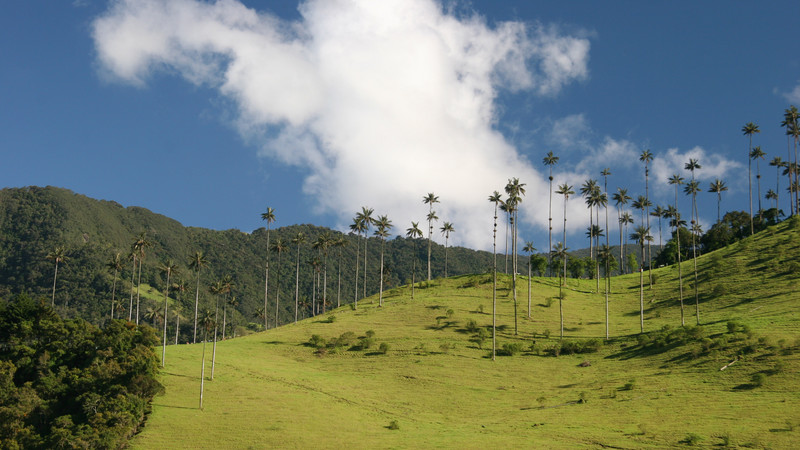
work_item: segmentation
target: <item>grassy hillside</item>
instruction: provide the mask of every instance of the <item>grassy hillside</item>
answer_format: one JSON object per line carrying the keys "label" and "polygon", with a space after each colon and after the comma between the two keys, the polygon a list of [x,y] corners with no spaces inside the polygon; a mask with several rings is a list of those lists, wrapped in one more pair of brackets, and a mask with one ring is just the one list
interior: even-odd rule
{"label": "grassy hillside", "polygon": [[[491,337],[479,348],[471,322],[482,328],[491,327],[492,280],[486,275],[458,276],[416,290],[414,301],[407,286],[388,291],[382,308],[375,297],[359,303],[358,309],[342,308],[327,316],[219,343],[214,381],[206,381],[204,410],[198,409],[202,345],[170,346],[161,379],[167,394],[156,399],[145,429],[131,442],[134,448],[397,447],[568,447],[659,448],[692,444],[782,448],[795,446],[800,428],[800,391],[796,382],[800,366],[800,294],[800,221],[795,218],[700,259],[698,292],[701,326],[681,328],[676,266],[654,270],[655,286],[645,291],[645,335],[639,335],[639,274],[614,278],[610,298],[610,341],[605,342],[604,299],[587,280],[569,280],[564,305],[566,345],[600,348],[593,353],[551,355],[560,347],[557,290],[554,280],[533,278],[531,319],[527,318],[527,279],[518,282],[519,332],[515,334],[509,278],[500,278],[498,294],[498,346],[517,354],[490,360]],[[695,324],[692,260],[682,264],[687,325]],[[320,351],[309,343],[314,334],[328,342]],[[374,332],[368,349],[358,347]]]}

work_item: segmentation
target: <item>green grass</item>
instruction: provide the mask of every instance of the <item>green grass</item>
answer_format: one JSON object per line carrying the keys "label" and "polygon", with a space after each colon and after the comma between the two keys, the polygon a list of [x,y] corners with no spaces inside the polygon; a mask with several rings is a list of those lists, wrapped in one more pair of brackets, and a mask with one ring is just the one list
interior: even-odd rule
{"label": "green grass", "polygon": [[[131,443],[136,448],[260,448],[513,447],[587,447],[610,446],[625,448],[713,445],[789,448],[797,441],[800,424],[800,393],[796,381],[800,371],[799,272],[800,222],[788,221],[733,246],[700,258],[700,315],[705,337],[680,345],[636,340],[639,329],[639,275],[614,277],[610,299],[610,341],[605,342],[604,300],[592,280],[569,280],[564,305],[566,340],[600,338],[604,344],[598,353],[544,357],[544,352],[559,343],[558,299],[546,308],[546,299],[558,295],[556,280],[533,278],[532,317],[527,319],[527,280],[522,276],[518,283],[519,332],[515,335],[509,276],[500,277],[498,296],[498,345],[519,344],[521,353],[490,360],[491,336],[480,349],[465,329],[470,318],[482,327],[491,327],[492,280],[485,274],[437,280],[411,298],[408,286],[384,292],[385,307],[377,307],[377,298],[363,299],[355,311],[348,306],[334,311],[337,320],[329,323],[326,315],[218,344],[215,380],[206,382],[204,410],[198,409],[201,345],[170,346],[161,380],[167,393],[156,399],[145,428]],[[657,283],[645,292],[645,331],[655,332],[665,326],[680,327],[676,266],[653,270]],[[347,331],[363,338],[368,329],[375,332],[370,350],[330,349],[321,355],[307,342],[316,333],[330,342]],[[683,264],[686,324],[695,324],[692,260]],[[740,326],[728,334],[727,322],[733,320],[749,328],[749,335]],[[381,342],[390,345],[386,355],[377,351]]]}

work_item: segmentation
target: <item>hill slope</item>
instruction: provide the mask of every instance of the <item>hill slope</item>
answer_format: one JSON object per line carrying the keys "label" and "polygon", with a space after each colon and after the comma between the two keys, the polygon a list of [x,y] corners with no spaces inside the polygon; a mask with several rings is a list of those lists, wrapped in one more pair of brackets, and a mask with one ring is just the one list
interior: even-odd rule
{"label": "hill slope", "polygon": [[[375,299],[359,302],[359,309],[341,308],[332,313],[333,321],[321,317],[218,344],[215,380],[205,382],[205,410],[198,409],[202,344],[169,347],[162,379],[167,394],[155,400],[152,414],[143,432],[131,442],[135,448],[294,447],[496,447],[500,446],[654,448],[691,444],[789,448],[796,442],[800,417],[800,393],[796,381],[800,366],[799,317],[800,295],[800,220],[794,218],[729,247],[699,258],[698,296],[701,327],[681,327],[676,266],[653,270],[657,283],[645,293],[645,334],[639,335],[639,275],[613,278],[610,300],[610,341],[605,342],[604,297],[593,291],[594,281],[569,280],[563,305],[566,340],[559,342],[558,288],[551,279],[533,278],[531,319],[527,318],[527,279],[522,278],[518,286],[519,333],[514,333],[514,310],[509,279],[501,276],[498,293],[498,346],[517,356],[488,357],[491,339],[478,343],[476,328],[491,328],[492,284],[487,274],[453,277],[416,290],[414,301],[408,286],[388,291],[382,308]],[[686,323],[692,325],[695,317],[692,260],[682,264]],[[597,353],[568,354],[579,346]],[[361,348],[372,334],[369,348]]]}

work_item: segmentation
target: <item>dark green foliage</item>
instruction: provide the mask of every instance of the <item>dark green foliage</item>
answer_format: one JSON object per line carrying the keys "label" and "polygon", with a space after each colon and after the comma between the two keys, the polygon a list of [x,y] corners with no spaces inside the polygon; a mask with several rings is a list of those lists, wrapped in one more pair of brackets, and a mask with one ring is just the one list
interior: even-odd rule
{"label": "dark green foliage", "polygon": [[146,326],[138,327],[128,322],[112,321],[101,330],[80,319],[63,320],[45,303],[21,295],[0,306],[0,425],[0,448],[66,448],[121,448],[143,422],[153,396],[163,391],[163,387],[156,381],[157,359],[153,349],[158,342],[154,330]]}
{"label": "dark green foliage", "polygon": [[545,353],[555,357],[565,353],[570,355],[588,353],[597,353],[603,345],[601,339],[582,339],[580,340],[562,340],[546,350]]}
{"label": "dark green foliage", "polygon": [[[183,282],[187,289],[178,302],[182,312],[180,341],[185,342],[191,334],[190,311],[194,311],[194,273],[186,267],[189,255],[202,250],[209,262],[209,267],[201,272],[201,307],[211,301],[204,287],[227,274],[233,274],[236,286],[234,294],[241,300],[237,308],[228,310],[228,321],[237,324],[250,323],[254,310],[264,306],[264,280],[266,249],[266,229],[262,227],[249,233],[236,230],[218,231],[184,226],[174,220],[139,207],[124,207],[116,202],[100,201],[56,187],[28,187],[0,190],[0,298],[24,292],[34,296],[49,296],[52,288],[54,264],[45,256],[57,246],[66,247],[69,261],[59,266],[56,310],[64,317],[80,317],[99,326],[109,319],[113,274],[106,269],[105,262],[118,251],[126,256],[134,239],[143,231],[154,246],[147,249],[142,271],[142,282],[162,291],[166,279],[158,268],[165,259],[173,259],[183,266],[180,274],[172,279]],[[363,238],[346,234],[348,245],[342,249],[341,295],[338,299],[338,280],[339,250],[331,248],[328,259],[327,296],[329,302],[346,304],[353,301],[353,266],[359,241],[363,265]],[[427,256],[427,247],[418,245],[415,255],[412,240],[399,237],[385,243],[385,289],[397,286],[404,280],[410,280],[413,260],[417,257],[417,271]],[[278,266],[276,255],[272,255],[270,267],[270,302],[274,307],[267,309],[270,323],[275,323],[274,295],[278,279],[282,280],[279,323],[294,321],[295,246],[291,246],[290,257],[284,257]],[[448,271],[450,275],[484,272],[491,263],[491,253],[450,246],[448,250]],[[271,240],[282,239],[287,243],[301,231],[311,243],[322,233],[330,232],[337,238],[341,233],[310,225],[292,225],[271,229]],[[313,284],[310,267],[305,263],[318,253],[306,244],[300,247],[300,297],[311,299]],[[368,246],[367,296],[377,292],[379,280],[378,261],[380,250],[377,238],[370,238]],[[128,317],[131,263],[126,259],[117,283],[116,295],[125,309],[117,312],[117,318]],[[433,243],[432,268],[434,277],[443,275],[444,247]],[[301,307],[300,317],[308,317],[311,313],[310,306]],[[156,305],[144,299],[140,311]],[[292,220],[277,215],[278,224]],[[170,334],[174,334],[174,320],[170,320]]]}
{"label": "dark green foliage", "polygon": [[382,342],[379,347],[379,352],[383,354],[385,354],[389,351],[390,347],[388,343],[384,342]]}
{"label": "dark green foliage", "polygon": [[751,377],[751,382],[752,386],[757,387],[762,387],[766,380],[766,375],[763,373],[757,372],[759,373],[754,373]]}
{"label": "dark green foliage", "polygon": [[703,439],[702,437],[694,433],[688,433],[685,438],[679,441],[679,443],[684,444],[690,446],[694,446],[699,444]]}
{"label": "dark green foliage", "polygon": [[398,421],[396,420],[392,420],[388,426],[387,428],[391,430],[399,430],[400,427]]}
{"label": "dark green foliage", "polygon": [[502,356],[514,356],[520,353],[523,349],[523,343],[513,342],[515,343],[503,343],[502,348],[497,351],[497,355]]}
{"label": "dark green foliage", "polygon": [[[743,211],[733,211],[725,214],[719,223],[714,224],[701,238],[700,242],[703,247],[705,253],[722,248],[747,237],[751,235],[750,228],[750,218],[749,214]],[[775,223],[775,220],[765,221],[754,215],[753,220],[754,231],[758,232]]]}

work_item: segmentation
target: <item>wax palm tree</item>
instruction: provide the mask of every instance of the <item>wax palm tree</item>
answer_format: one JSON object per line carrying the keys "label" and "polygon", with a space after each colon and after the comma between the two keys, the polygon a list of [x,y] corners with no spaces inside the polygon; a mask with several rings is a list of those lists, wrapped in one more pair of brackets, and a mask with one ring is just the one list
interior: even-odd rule
{"label": "wax palm tree", "polygon": [[331,241],[331,246],[338,249],[337,277],[337,308],[341,307],[341,270],[343,254],[343,250],[348,244],[349,246],[349,242],[343,235],[339,235],[339,236]]}
{"label": "wax palm tree", "polygon": [[333,239],[329,231],[319,235],[316,241],[312,244],[312,248],[317,249],[321,259],[322,282],[320,285],[322,288],[322,312],[326,313],[326,306],[328,302],[327,291],[327,286],[328,250],[333,243]]}
{"label": "wax palm tree", "polygon": [[136,292],[136,323],[138,326],[139,320],[140,292],[141,277],[142,265],[146,256],[146,249],[152,247],[152,242],[146,239],[146,232],[142,232],[134,243],[132,249],[136,252],[139,263]]}
{"label": "wax palm tree", "polygon": [[58,268],[59,264],[67,261],[66,250],[63,246],[57,246],[47,255],[47,259],[53,260],[55,264],[54,277],[52,293],[51,306],[54,307],[54,301],[56,289],[57,276],[58,272]]}
{"label": "wax palm tree", "polygon": [[279,325],[279,302],[281,277],[280,276],[281,258],[282,252],[287,249],[287,244],[279,237],[272,243],[270,251],[276,251],[278,256],[277,271],[276,292],[275,309],[276,313],[275,318],[275,327],[277,328]]}
{"label": "wax palm tree", "polygon": [[528,303],[527,316],[530,320],[531,316],[531,257],[533,253],[536,249],[531,241],[527,241],[523,247],[523,251],[528,253]]}
{"label": "wax palm tree", "polygon": [[202,411],[203,407],[204,381],[205,379],[205,354],[206,342],[208,339],[208,333],[212,326],[216,329],[216,322],[215,317],[217,316],[208,309],[204,309],[201,313],[199,319],[201,325],[204,331],[202,356],[201,361],[201,377],[199,407]]}
{"label": "wax palm tree", "polygon": [[503,203],[501,195],[498,191],[494,191],[487,199],[494,204],[494,214],[493,237],[493,290],[492,313],[493,318],[492,323],[492,360],[496,361],[496,308],[497,274],[496,240],[497,229],[498,209],[499,205]]}
{"label": "wax palm tree", "polygon": [[509,244],[509,225],[512,221],[511,211],[513,210],[513,205],[509,205],[504,201],[500,204],[499,209],[506,215],[505,226],[505,235],[504,242],[505,246],[504,253],[504,259],[505,263],[504,268],[504,273],[509,274],[508,265],[508,257],[509,253],[508,248]]}
{"label": "wax palm tree", "polygon": [[553,183],[552,169],[554,165],[558,163],[559,157],[554,156],[553,152],[549,151],[543,159],[543,163],[549,168],[549,199],[548,232],[548,270],[550,270],[551,262],[550,252],[552,249],[552,205]]}
{"label": "wax palm tree", "polygon": [[644,331],[643,324],[644,320],[643,295],[643,262],[645,258],[645,249],[644,245],[649,235],[649,230],[647,227],[639,225],[635,230],[630,237],[633,240],[639,243],[640,247],[641,261],[639,270],[640,274],[640,330],[642,334]]}
{"label": "wax palm tree", "polygon": [[664,215],[665,218],[670,218],[669,225],[670,226],[674,227],[674,238],[676,245],[676,257],[678,269],[679,281],[679,297],[681,317],[681,325],[685,326],[684,311],[682,281],[682,275],[680,241],[680,230],[681,226],[685,226],[686,222],[682,220],[680,214],[675,206],[669,205]]}
{"label": "wax palm tree", "polygon": [[[624,232],[625,236],[628,236],[628,225],[634,224],[634,218],[630,213],[626,211],[622,215],[620,219],[620,228],[624,228]],[[627,255],[627,240],[624,241],[622,246],[624,255]],[[621,266],[625,260],[621,258]]]}
{"label": "wax palm tree", "polygon": [[448,276],[448,244],[450,233],[456,232],[452,223],[448,222],[444,222],[443,226],[440,229],[445,238],[445,278],[449,277]]}
{"label": "wax palm tree", "polygon": [[376,230],[374,234],[380,239],[381,243],[380,272],[379,299],[379,307],[382,307],[382,301],[384,269],[384,254],[385,240],[390,234],[389,232],[393,226],[391,220],[385,215],[381,215],[376,221]]}
{"label": "wax palm tree", "polygon": [[604,276],[605,280],[604,290],[605,294],[605,317],[606,321],[605,328],[607,341],[609,338],[609,301],[610,279],[610,266],[614,257],[608,244],[605,244],[598,248],[598,258],[602,261],[605,268],[605,272]]}
{"label": "wax palm tree", "polygon": [[350,231],[356,234],[357,251],[355,263],[354,287],[354,301],[353,305],[357,310],[358,300],[358,289],[359,273],[360,251],[360,234],[366,230],[364,223],[360,220],[358,214],[353,220],[353,222],[350,226]]}
{"label": "wax palm tree", "polygon": [[761,206],[760,171],[760,167],[759,160],[765,159],[766,153],[764,153],[760,146],[755,146],[757,147],[753,147],[750,153],[750,159],[756,161],[757,169],[757,191],[758,205],[759,217],[763,220],[762,206]]}
{"label": "wax palm tree", "polygon": [[743,126],[742,131],[744,135],[748,136],[749,140],[748,151],[748,176],[749,198],[749,207],[750,223],[751,235],[754,234],[752,204],[752,176],[751,174],[752,160],[749,156],[752,151],[752,134],[760,132],[758,125],[750,122]]}
{"label": "wax palm tree", "polygon": [[162,369],[165,365],[166,341],[167,337],[167,322],[166,318],[168,317],[168,297],[170,285],[170,276],[179,269],[172,259],[168,259],[160,266],[160,270],[166,275],[166,280],[164,294],[164,312],[163,317],[165,317],[162,338],[163,344],[161,365]]}
{"label": "wax palm tree", "polygon": [[[572,186],[569,186],[566,182],[558,187],[557,194],[564,196],[564,213],[563,236],[563,241],[562,241],[564,249],[566,249],[566,229],[567,217],[566,213],[567,209],[567,204],[570,195],[574,195],[576,193],[572,190]],[[566,275],[567,259],[566,252],[563,261],[563,268],[564,278],[563,283],[566,283]],[[562,338],[563,336],[563,325],[562,327]]]}
{"label": "wax palm tree", "polygon": [[434,213],[433,206],[434,204],[439,202],[439,198],[432,191],[423,197],[423,203],[429,205],[429,212],[427,217],[429,228],[428,238],[427,273],[427,281],[431,281],[431,245],[432,239],[433,225],[432,221],[436,218],[437,219]]}
{"label": "wax palm tree", "polygon": [[[717,222],[720,223],[720,211],[721,197],[721,193],[727,191],[728,188],[723,181],[717,178],[714,182],[710,183],[708,192],[712,193],[716,193],[718,198],[717,218]],[[759,198],[759,204],[760,200]],[[760,204],[759,205],[760,210]]]}
{"label": "wax palm tree", "polygon": [[622,214],[623,210],[620,206],[624,207],[632,197],[627,195],[627,189],[621,188],[617,188],[617,192],[612,195],[612,199],[615,201],[615,205],[617,210],[619,227],[620,249],[620,273],[624,273],[624,255],[623,232]]}
{"label": "wax palm tree", "polygon": [[131,260],[133,265],[131,273],[131,285],[130,289],[129,312],[129,316],[128,320],[129,322],[133,320],[133,303],[134,283],[136,271],[137,263],[137,253],[132,245],[130,251],[128,255],[128,259]]}
{"label": "wax palm tree", "polygon": [[601,176],[603,176],[604,182],[603,202],[605,217],[606,240],[604,257],[605,275],[606,280],[605,281],[604,291],[606,315],[606,339],[609,340],[609,302],[610,280],[610,262],[612,257],[610,249],[610,231],[608,217],[608,199],[607,178],[611,175],[610,168],[606,168],[601,171]]}
{"label": "wax palm tree", "polygon": [[[261,219],[267,222],[267,237],[266,250],[265,277],[264,309],[267,310],[268,300],[269,270],[270,256],[271,247],[270,242],[270,226],[276,220],[275,216],[275,212],[273,208],[267,207],[265,212],[261,214]],[[265,327],[266,329],[266,322]]]}
{"label": "wax palm tree", "polygon": [[[595,248],[599,248],[599,238],[603,236],[605,230],[599,227],[599,212],[600,206],[607,210],[608,198],[606,192],[600,192],[598,188],[591,196],[591,203],[595,206],[596,212],[596,225],[592,230],[592,234],[595,240]],[[599,257],[595,257],[596,284],[596,288],[599,292]],[[607,211],[606,213],[606,223],[607,221]],[[607,223],[606,228],[607,230]]]}
{"label": "wax palm tree", "polygon": [[223,303],[223,319],[222,336],[222,340],[225,340],[226,326],[226,309],[227,301],[235,285],[231,276],[232,275],[225,275],[222,279],[222,292],[225,296]]}
{"label": "wax palm tree", "polygon": [[195,251],[195,253],[190,256],[189,265],[190,268],[195,271],[196,277],[196,290],[194,314],[193,335],[193,343],[196,343],[199,300],[200,284],[200,273],[203,268],[207,267],[209,263],[208,260],[202,251]]}
{"label": "wax palm tree", "polygon": [[[646,188],[645,197],[646,201],[644,205],[646,217],[646,221],[643,219],[643,224],[650,230],[650,207],[654,205],[649,199],[649,164],[654,158],[654,156],[648,148],[640,154],[639,160],[645,164],[645,183]],[[652,251],[648,240],[648,249],[647,253],[648,257],[648,268],[649,266],[648,274],[650,289],[652,289]]]}
{"label": "wax palm tree", "polygon": [[173,310],[175,314],[176,318],[176,324],[175,343],[177,346],[178,343],[180,328],[179,324],[180,320],[181,305],[183,304],[182,298],[186,288],[184,281],[180,278],[178,282],[173,282],[171,288],[177,295],[177,303],[173,306]]}
{"label": "wax palm tree", "polygon": [[[780,125],[786,127],[788,157],[786,162],[787,168],[791,169],[793,164],[796,169],[798,161],[797,156],[797,144],[800,137],[800,127],[798,123],[798,118],[800,115],[797,108],[793,105],[784,111],[784,120]],[[797,190],[792,188],[797,184],[798,174],[796,170],[790,170],[785,174],[789,176],[789,186],[791,210],[791,215],[798,213],[798,205]],[[794,142],[794,160],[792,157],[791,147],[790,142]],[[794,174],[794,180],[792,177]]]}
{"label": "wax palm tree", "polygon": [[291,241],[296,247],[296,273],[295,296],[295,324],[298,320],[299,300],[299,275],[300,247],[305,240],[305,236],[302,232],[298,232],[295,236]]}
{"label": "wax palm tree", "polygon": [[356,216],[361,226],[361,228],[364,234],[364,267],[363,294],[362,298],[366,297],[367,266],[367,243],[368,239],[367,236],[370,226],[374,224],[375,219],[371,217],[374,212],[373,208],[362,207],[362,211]]}
{"label": "wax palm tree", "polygon": [[216,349],[218,326],[217,328],[218,319],[218,314],[219,296],[223,295],[225,291],[225,284],[221,279],[212,283],[209,287],[209,292],[215,297],[215,307],[213,319],[214,329],[214,334],[212,350],[212,367],[210,380],[213,380],[214,376]]}
{"label": "wax palm tree", "polygon": [[320,258],[315,256],[308,260],[307,263],[311,266],[312,270],[312,291],[311,308],[312,316],[317,316],[319,308],[317,304],[317,291],[319,283],[319,277],[321,262]]}
{"label": "wax palm tree", "polygon": [[[560,338],[563,339],[564,335],[563,297],[564,298],[562,289],[566,281],[566,265],[568,248],[561,242],[557,242],[552,251],[553,256],[558,260],[563,261],[563,282],[559,283],[559,305],[560,327]],[[568,192],[572,187],[565,184],[559,187],[559,191],[561,191],[562,187],[566,187]],[[565,203],[569,194],[561,194],[565,196]],[[558,194],[562,193],[557,191]]]}
{"label": "wax palm tree", "polygon": [[775,156],[769,163],[770,166],[776,167],[776,189],[774,192],[776,195],[775,201],[776,203],[776,211],[779,207],[780,178],[781,174],[780,173],[781,168],[784,167],[784,163],[781,157]]}
{"label": "wax palm tree", "polygon": [[417,239],[423,236],[423,232],[419,228],[419,223],[411,221],[411,227],[407,228],[406,233],[406,237],[412,240],[413,246],[412,270],[411,291],[411,299],[414,299],[415,280],[416,266],[416,262],[418,258],[417,251]]}
{"label": "wax palm tree", "polygon": [[[590,222],[589,229],[591,230],[593,223],[592,209],[594,206],[593,199],[593,195],[597,192],[599,192],[599,187],[596,180],[590,179],[584,182],[580,189],[580,194],[584,197],[588,210],[589,208]],[[589,236],[590,244],[590,259],[593,259],[593,236],[591,235]]]}
{"label": "wax palm tree", "polygon": [[116,302],[115,293],[116,289],[117,279],[119,274],[123,268],[121,253],[117,252],[106,264],[106,268],[111,272],[113,272],[112,294],[111,305],[111,319],[114,320],[114,309]]}
{"label": "wax palm tree", "polygon": [[522,201],[522,197],[526,194],[525,183],[520,183],[519,178],[513,178],[508,180],[505,190],[508,195],[508,199],[506,200],[506,204],[509,208],[509,212],[512,219],[512,286],[514,306],[515,326],[515,335],[518,335],[517,307],[517,300],[516,277],[518,272],[517,245],[517,229],[519,205]]}
{"label": "wax palm tree", "polygon": [[765,198],[768,200],[774,200],[775,202],[775,208],[777,212],[778,203],[777,205],[778,198],[778,194],[774,191],[772,189],[768,189],[767,193],[765,194]]}
{"label": "wax palm tree", "polygon": [[[691,223],[694,230],[696,224],[699,225],[699,216],[698,218],[696,199],[697,193],[700,191],[699,184],[695,179],[695,170],[702,168],[698,161],[699,160],[691,159],[685,165],[685,169],[690,170],[692,174],[692,179],[687,185],[684,191],[687,195],[692,195],[692,210],[693,214]],[[696,233],[692,232],[692,240],[694,268],[694,286],[696,305],[696,315],[697,325],[700,325],[699,310],[698,281],[697,269],[696,238]],[[752,214],[751,216],[751,227],[752,225]]]}

